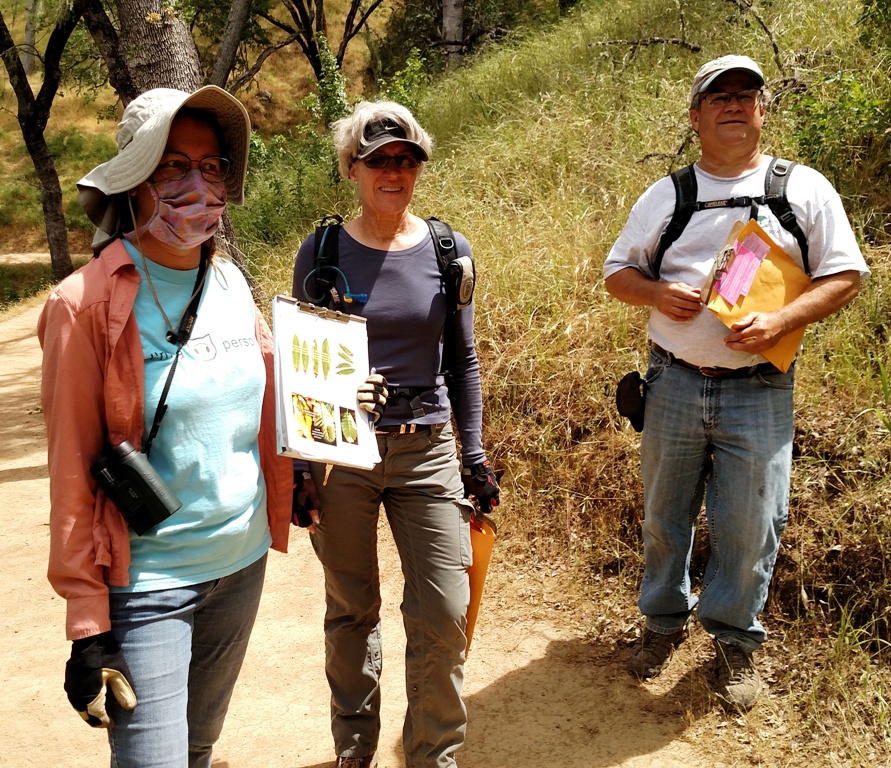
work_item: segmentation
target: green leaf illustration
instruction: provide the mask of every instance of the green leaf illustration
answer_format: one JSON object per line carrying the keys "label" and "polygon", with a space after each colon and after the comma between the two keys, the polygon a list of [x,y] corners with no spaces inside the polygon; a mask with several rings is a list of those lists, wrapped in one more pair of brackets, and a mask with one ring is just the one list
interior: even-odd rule
{"label": "green leaf illustration", "polygon": [[329,375],[331,359],[330,358],[330,349],[328,340],[327,338],[323,340],[321,350],[321,366],[323,377],[326,381]]}

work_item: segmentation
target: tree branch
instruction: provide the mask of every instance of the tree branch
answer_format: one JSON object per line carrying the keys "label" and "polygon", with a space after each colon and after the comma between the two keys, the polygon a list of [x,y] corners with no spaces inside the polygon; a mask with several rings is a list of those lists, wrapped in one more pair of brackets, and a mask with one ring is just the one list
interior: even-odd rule
{"label": "tree branch", "polygon": [[618,40],[598,41],[590,44],[596,46],[630,46],[636,48],[654,45],[660,45],[667,44],[685,48],[693,52],[699,52],[703,49],[701,45],[684,40],[675,38],[667,38],[653,37],[635,40]]}
{"label": "tree branch", "polygon": [[296,34],[296,30],[292,27],[279,20],[265,12],[257,12],[256,16],[265,20],[273,26],[278,28],[290,34]]}
{"label": "tree branch", "polygon": [[224,88],[234,65],[240,39],[250,13],[251,0],[232,0],[225,27],[221,36],[219,47],[208,82],[219,87]]}
{"label": "tree branch", "polygon": [[260,54],[255,62],[249,69],[230,84],[228,89],[233,95],[246,86],[260,70],[266,59],[275,52],[295,42],[300,40],[299,33],[294,33],[284,40],[274,45],[267,48]]}
{"label": "tree branch", "polygon": [[357,12],[360,8],[361,0],[352,0],[349,13],[344,25],[344,32],[336,57],[339,66],[342,65],[348,43],[358,34],[366,23],[371,14],[380,6],[383,0],[374,0],[366,11],[362,13],[358,23],[354,27],[352,26]]}
{"label": "tree branch", "polygon": [[74,0],[73,6],[82,14],[84,22],[108,70],[110,83],[125,105],[134,99],[139,93],[126,62],[121,53],[119,35],[114,25],[108,16],[100,0]]}
{"label": "tree branch", "polygon": [[754,8],[753,3],[742,0],[726,0],[737,7],[742,14],[748,13],[753,16],[768,38],[772,46],[774,53],[774,60],[780,73],[785,76],[786,70],[780,58],[780,52],[779,47],[772,32],[758,13]]}

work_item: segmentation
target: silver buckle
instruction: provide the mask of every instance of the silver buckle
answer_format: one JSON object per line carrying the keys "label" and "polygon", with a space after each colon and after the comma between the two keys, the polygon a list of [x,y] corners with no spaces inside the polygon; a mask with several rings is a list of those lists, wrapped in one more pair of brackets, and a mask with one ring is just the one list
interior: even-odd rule
{"label": "silver buckle", "polygon": [[414,434],[417,430],[417,425],[414,423],[408,424],[402,423],[404,424],[400,424],[399,434]]}

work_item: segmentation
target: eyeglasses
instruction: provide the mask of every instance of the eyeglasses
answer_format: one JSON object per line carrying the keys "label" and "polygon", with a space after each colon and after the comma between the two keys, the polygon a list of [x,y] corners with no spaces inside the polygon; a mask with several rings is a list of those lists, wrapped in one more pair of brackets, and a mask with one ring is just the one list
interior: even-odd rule
{"label": "eyeglasses", "polygon": [[722,108],[727,107],[735,99],[742,108],[749,109],[760,103],[763,92],[761,89],[745,89],[735,92],[719,92],[707,93],[701,96],[701,102],[706,104],[707,107]]}
{"label": "eyeglasses", "polygon": [[366,167],[370,169],[377,170],[386,168],[392,165],[401,170],[418,168],[421,161],[415,156],[411,154],[401,154],[390,156],[382,154],[372,155],[362,160]]}
{"label": "eyeglasses", "polygon": [[194,161],[185,155],[178,153],[165,153],[162,157],[160,163],[152,176],[156,180],[179,180],[184,178],[193,168],[197,168],[205,180],[211,182],[223,182],[230,175],[232,164],[227,158],[219,156],[206,156]]}

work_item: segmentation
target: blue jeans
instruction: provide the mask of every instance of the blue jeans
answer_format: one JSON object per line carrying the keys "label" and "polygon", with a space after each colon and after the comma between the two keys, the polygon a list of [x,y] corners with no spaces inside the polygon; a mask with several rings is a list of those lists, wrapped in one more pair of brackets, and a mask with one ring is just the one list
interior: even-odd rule
{"label": "blue jeans", "polygon": [[[780,537],[787,522],[793,434],[793,400],[794,366],[785,374],[778,372],[735,378],[711,378],[673,362],[660,352],[652,349],[647,376],[645,417],[641,445],[641,463],[644,488],[645,518],[643,531],[645,570],[638,605],[652,631],[668,634],[684,627],[694,609],[703,628],[717,639],[755,650],[767,637],[758,617],[765,604]],[[698,600],[691,592],[689,570],[695,523],[704,498],[710,554]]]}
{"label": "blue jeans", "polygon": [[123,711],[112,695],[107,698],[107,709],[115,724],[108,734],[111,751],[111,768],[211,768],[212,748],[221,732],[233,689],[240,671],[259,604],[266,564],[266,554],[258,561],[229,576],[189,587],[137,593],[111,593],[111,625],[131,673],[138,704],[132,712]]}
{"label": "blue jeans", "polygon": [[380,505],[384,507],[399,555],[405,582],[401,606],[406,634],[406,688],[408,707],[403,728],[403,747],[407,768],[450,768],[455,765],[454,754],[463,743],[466,729],[466,709],[461,697],[466,639],[466,612],[469,600],[468,568],[471,564],[469,503],[464,500],[451,424],[412,434],[378,436],[382,461],[369,471],[335,465],[324,482],[325,465],[309,465],[321,501],[321,522],[311,540],[324,569],[327,610],[325,615],[326,671],[331,691],[332,732],[337,755],[361,758],[377,749],[380,727],[380,676],[382,667],[381,602],[377,552],[377,533]]}

